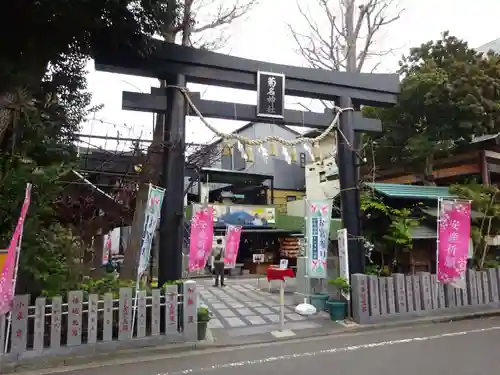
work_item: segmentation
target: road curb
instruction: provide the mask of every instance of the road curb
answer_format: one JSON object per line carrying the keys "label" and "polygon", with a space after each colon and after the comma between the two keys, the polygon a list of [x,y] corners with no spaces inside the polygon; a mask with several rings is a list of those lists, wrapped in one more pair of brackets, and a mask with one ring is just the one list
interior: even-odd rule
{"label": "road curb", "polygon": [[298,335],[279,339],[272,337],[243,342],[223,342],[219,343],[211,337],[205,342],[194,343],[171,344],[159,346],[130,349],[125,349],[110,353],[104,353],[100,355],[87,355],[74,357],[45,358],[41,357],[36,360],[22,361],[10,364],[3,364],[0,373],[14,373],[29,372],[41,374],[51,374],[51,369],[58,369],[61,373],[65,367],[69,371],[85,368],[97,368],[109,366],[118,360],[128,358],[133,354],[137,361],[145,362],[154,361],[161,355],[172,355],[184,353],[190,353],[190,355],[200,355],[212,350],[228,348],[235,349],[242,349],[248,346],[264,344],[284,343],[307,338],[311,339],[325,337],[334,337],[339,336],[395,328],[407,328],[417,326],[469,320],[500,316],[500,308],[481,312],[454,314],[449,314],[444,316],[425,317],[412,320],[406,320],[378,323],[341,329],[318,332],[305,336]]}

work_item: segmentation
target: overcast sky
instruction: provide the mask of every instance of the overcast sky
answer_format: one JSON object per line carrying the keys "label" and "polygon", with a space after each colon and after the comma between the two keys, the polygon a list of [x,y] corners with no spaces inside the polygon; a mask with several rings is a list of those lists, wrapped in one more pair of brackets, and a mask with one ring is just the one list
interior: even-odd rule
{"label": "overcast sky", "polygon": [[[468,40],[470,45],[476,47],[500,37],[500,32],[496,33],[492,31],[500,13],[500,2],[492,0],[401,0],[400,5],[405,9],[400,20],[387,27],[378,35],[376,48],[382,50],[391,48],[398,49],[394,55],[384,57],[377,72],[383,73],[396,71],[398,58],[411,47],[426,41],[439,38],[442,31],[448,30],[454,35]],[[260,0],[261,4],[251,11],[247,18],[232,25],[228,31],[232,36],[222,52],[246,58],[291,65],[304,66],[305,62],[295,51],[296,47],[286,25],[290,24],[304,33],[304,25],[296,7],[295,0]],[[119,131],[120,137],[140,137],[144,139],[152,139],[153,117],[147,114],[121,110],[121,91],[136,91],[149,92],[150,87],[159,85],[156,80],[99,72],[94,72],[93,62],[89,67],[89,88],[93,95],[93,104],[103,104],[104,108],[96,114],[94,119],[83,125],[82,133],[87,134],[116,136]],[[214,87],[203,87],[192,85],[189,89],[203,92],[203,98],[222,101],[255,104],[255,93]],[[194,118],[188,118],[186,134],[188,142],[207,142],[214,136],[200,121]],[[124,150],[130,146],[124,142],[120,142],[82,139],[105,148]],[[208,120],[218,129],[225,132],[230,132],[243,124],[234,121]],[[305,99],[301,102],[314,110],[321,110],[320,105]],[[296,104],[297,98],[287,98],[287,108],[300,109]],[[321,14],[314,13],[315,18],[321,19]],[[312,4],[315,0],[303,0]]]}

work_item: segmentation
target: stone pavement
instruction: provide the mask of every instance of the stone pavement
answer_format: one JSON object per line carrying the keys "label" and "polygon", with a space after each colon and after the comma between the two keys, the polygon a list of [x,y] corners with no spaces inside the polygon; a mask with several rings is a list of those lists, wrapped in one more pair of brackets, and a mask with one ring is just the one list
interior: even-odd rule
{"label": "stone pavement", "polygon": [[[227,279],[225,287],[217,288],[213,286],[213,279],[207,280],[198,280],[197,284],[200,292],[200,304],[208,307],[214,315],[208,326],[216,338],[223,331],[230,336],[240,336],[267,333],[277,329],[279,323],[280,305],[279,295],[274,288],[274,293],[270,293],[266,290],[259,290],[257,279]],[[312,317],[302,316],[294,312],[293,294],[285,293],[285,328],[293,330],[330,328],[337,323],[331,321],[327,313],[320,312]],[[274,283],[273,288],[278,285]]]}

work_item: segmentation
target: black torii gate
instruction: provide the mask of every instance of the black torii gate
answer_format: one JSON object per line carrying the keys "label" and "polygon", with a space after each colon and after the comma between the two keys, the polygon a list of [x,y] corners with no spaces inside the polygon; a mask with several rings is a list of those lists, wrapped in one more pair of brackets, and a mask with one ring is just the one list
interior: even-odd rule
{"label": "black torii gate", "polygon": [[[123,109],[165,113],[163,186],[166,190],[160,226],[159,284],[180,278],[182,274],[183,206],[184,180],[185,116],[194,114],[187,106],[185,96],[178,88],[185,87],[187,82],[251,90],[257,90],[257,106],[201,100],[199,93],[191,93],[190,97],[203,116],[209,118],[235,119],[252,122],[266,121],[271,123],[302,126],[325,130],[333,118],[331,112],[319,113],[287,110],[283,107],[285,94],[294,96],[333,101],[341,108],[364,105],[387,106],[396,104],[399,91],[399,77],[395,74],[377,74],[334,72],[324,70],[287,66],[240,58],[154,40],[152,53],[144,56],[125,48],[118,51],[110,51],[105,55],[95,56],[95,70],[155,78],[165,80],[170,87],[163,89],[151,88],[151,94],[124,92],[122,103]],[[340,129],[345,137],[339,137],[338,148],[339,176],[340,180],[343,224],[350,234],[349,249],[349,267],[351,273],[362,273],[364,269],[364,250],[359,240],[360,230],[359,194],[357,176],[357,155],[353,149],[355,131],[366,132],[378,132],[382,130],[381,123],[376,120],[364,119],[360,112],[345,111],[340,118]],[[270,77],[274,83],[270,100],[268,81]]]}

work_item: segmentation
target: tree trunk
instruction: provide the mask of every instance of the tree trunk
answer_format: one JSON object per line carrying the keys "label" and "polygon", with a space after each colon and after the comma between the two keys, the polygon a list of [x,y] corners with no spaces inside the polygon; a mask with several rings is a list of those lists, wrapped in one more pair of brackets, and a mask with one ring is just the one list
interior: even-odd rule
{"label": "tree trunk", "polygon": [[432,153],[426,157],[425,162],[424,169],[424,173],[422,182],[426,185],[431,186],[436,185],[434,176],[433,172],[434,166],[434,154]]}
{"label": "tree trunk", "polygon": [[487,240],[490,235],[492,222],[492,218],[490,215],[489,220],[489,221],[487,229],[487,233],[484,239],[484,245],[483,252],[479,266],[479,268],[481,271],[484,267],[484,265],[488,251],[489,248]]}

